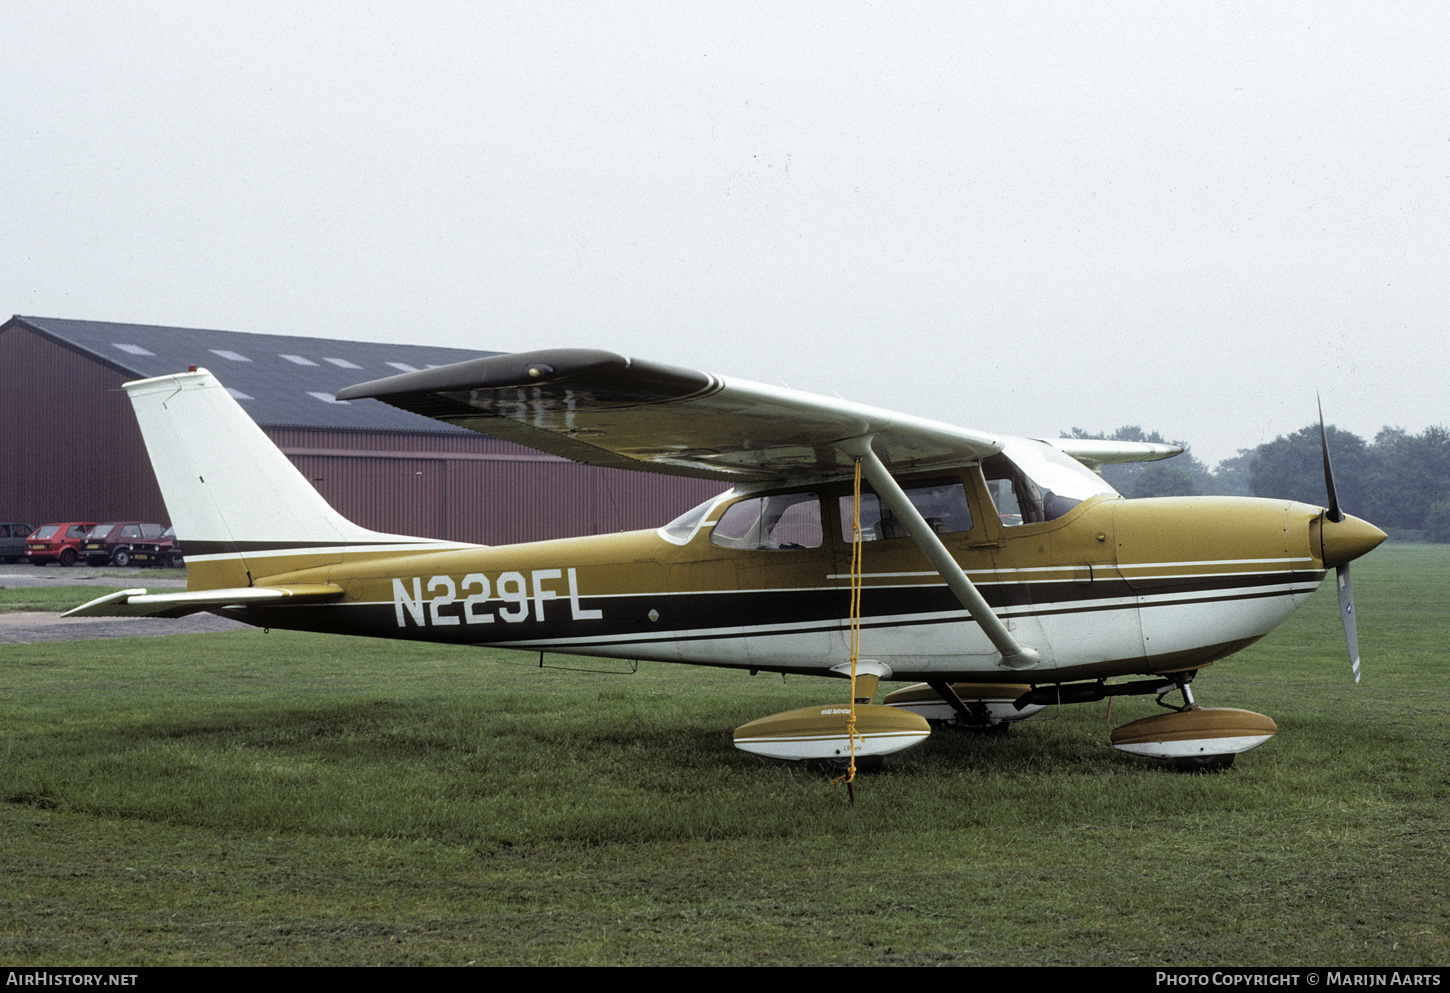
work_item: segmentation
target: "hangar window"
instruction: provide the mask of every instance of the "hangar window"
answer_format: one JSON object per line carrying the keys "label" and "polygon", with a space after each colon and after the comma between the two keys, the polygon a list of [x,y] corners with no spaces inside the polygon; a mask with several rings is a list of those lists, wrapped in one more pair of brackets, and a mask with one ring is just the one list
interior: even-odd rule
{"label": "hangar window", "polygon": [[[937,534],[946,534],[970,531],[973,521],[962,482],[954,479],[913,484],[902,487],[912,504]],[[909,537],[906,527],[873,491],[863,489],[861,507],[862,541]],[[843,540],[848,543],[852,541],[853,494],[847,494],[838,498]]]}
{"label": "hangar window", "polygon": [[819,496],[813,492],[798,492],[746,498],[730,505],[711,532],[711,542],[717,546],[757,550],[787,550],[819,547],[822,543],[821,513]]}

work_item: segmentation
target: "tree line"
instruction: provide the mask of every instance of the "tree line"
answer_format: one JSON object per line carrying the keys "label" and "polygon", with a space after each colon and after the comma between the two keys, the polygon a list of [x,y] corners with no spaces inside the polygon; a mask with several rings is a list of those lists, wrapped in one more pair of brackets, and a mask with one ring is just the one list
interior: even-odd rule
{"label": "tree line", "polygon": [[[1371,442],[1331,426],[1326,429],[1340,507],[1399,538],[1450,542],[1450,431],[1439,425],[1413,435],[1400,428],[1384,427]],[[1195,457],[1184,441],[1167,442],[1185,447],[1184,453],[1167,461],[1104,466],[1102,476],[1126,497],[1213,495],[1255,496],[1296,500],[1318,506],[1327,505],[1319,425],[1313,423],[1292,434],[1240,452],[1211,469]],[[1145,432],[1138,426],[1126,426],[1109,435],[1073,428],[1070,437],[1165,443],[1159,432]]]}

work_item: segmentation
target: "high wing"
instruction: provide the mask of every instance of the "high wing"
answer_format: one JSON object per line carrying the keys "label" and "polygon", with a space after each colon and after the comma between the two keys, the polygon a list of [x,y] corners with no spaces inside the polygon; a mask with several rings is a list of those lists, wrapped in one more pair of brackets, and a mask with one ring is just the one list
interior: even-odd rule
{"label": "high wing", "polygon": [[872,435],[876,453],[892,472],[966,465],[1002,450],[1004,438],[840,400],[589,350],[546,350],[497,356],[400,375],[349,387],[336,395],[339,400],[375,398],[397,407],[587,464],[731,481],[826,480],[850,475],[852,460],[834,447],[840,441]]}
{"label": "high wing", "polygon": [[1144,461],[1154,461],[1168,458],[1181,454],[1183,450],[1182,446],[1158,443],[1132,442],[1092,439],[1059,438],[1043,440],[1076,459],[1097,472],[1104,464]]}

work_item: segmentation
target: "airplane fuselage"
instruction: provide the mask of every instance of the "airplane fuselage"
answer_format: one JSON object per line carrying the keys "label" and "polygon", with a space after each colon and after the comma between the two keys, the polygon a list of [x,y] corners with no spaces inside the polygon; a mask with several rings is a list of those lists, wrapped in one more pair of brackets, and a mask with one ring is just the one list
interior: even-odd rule
{"label": "airplane fuselage", "polygon": [[[897,678],[1047,682],[1195,668],[1247,646],[1284,621],[1321,584],[1326,568],[1314,541],[1320,509],[1293,502],[1237,498],[1171,498],[1131,501],[1109,496],[1092,497],[1053,520],[1022,524],[998,514],[979,469],[930,477],[962,488],[967,500],[960,522],[944,524],[943,543],[1019,641],[1036,649],[1042,661],[1027,669],[1005,671],[999,654],[909,537],[884,530],[863,543],[861,654],[890,666]],[[722,498],[685,523],[650,531],[512,545],[398,549],[376,546],[255,553],[247,562],[255,583],[330,583],[345,591],[334,603],[232,608],[227,613],[260,626],[821,675],[848,659],[851,489],[846,485],[809,487],[819,512],[792,540],[763,547],[716,531],[734,504],[763,498],[750,490]],[[199,588],[209,584],[204,559],[191,565]]]}
{"label": "airplane fuselage", "polygon": [[[1382,531],[1339,511],[1322,431],[1328,510],[1288,501],[1216,497],[1125,500],[1092,470],[1106,463],[1170,457],[1177,445],[991,435],[855,404],[589,351],[561,350],[478,360],[348,388],[338,399],[371,399],[589,463],[731,480],[737,488],[652,531],[489,548],[371,531],[336,513],[209,373],[200,370],[126,384],[189,566],[186,593],[116,590],[68,612],[68,616],[176,616],[207,609],[265,627],[831,676],[852,675],[852,702],[787,711],[736,728],[737,746],[773,758],[844,761],[862,746],[881,756],[925,740],[932,720],[977,728],[1025,718],[1045,703],[1101,699],[1108,676],[1142,673],[1154,678],[1113,684],[1112,693],[1183,693],[1183,708],[1115,730],[1116,747],[1195,768],[1222,768],[1276,732],[1271,718],[1229,708],[1200,708],[1188,687],[1194,671],[1267,635],[1309,597],[1333,566],[1354,672],[1358,664],[1348,563],[1385,539]],[[880,679],[921,681],[870,704]]]}

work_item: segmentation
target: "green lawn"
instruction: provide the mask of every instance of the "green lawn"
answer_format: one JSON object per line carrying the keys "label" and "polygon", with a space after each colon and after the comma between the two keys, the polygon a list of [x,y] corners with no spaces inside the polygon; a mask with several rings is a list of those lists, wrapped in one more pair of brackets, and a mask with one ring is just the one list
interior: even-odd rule
{"label": "green lawn", "polygon": [[90,600],[128,587],[104,587],[80,585],[64,585],[8,588],[0,587],[0,612],[55,612],[64,611]]}
{"label": "green lawn", "polygon": [[1204,706],[1241,706],[1274,716],[1281,733],[1223,775],[1185,776],[1109,748],[1108,728],[1156,710],[1146,698],[1077,706],[994,737],[941,734],[857,782],[855,806],[823,774],[755,759],[731,747],[731,729],[757,716],[832,699],[843,684],[645,663],[632,675],[539,668],[531,655],[263,631],[5,647],[0,664],[0,957],[9,964],[815,964],[1442,965],[1450,960],[1446,631],[1450,629],[1450,548],[1388,545],[1354,566],[1365,682],[1352,684],[1330,584],[1270,639],[1203,672],[1194,688]]}

